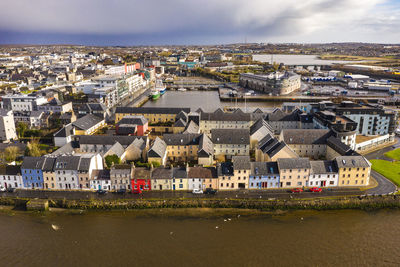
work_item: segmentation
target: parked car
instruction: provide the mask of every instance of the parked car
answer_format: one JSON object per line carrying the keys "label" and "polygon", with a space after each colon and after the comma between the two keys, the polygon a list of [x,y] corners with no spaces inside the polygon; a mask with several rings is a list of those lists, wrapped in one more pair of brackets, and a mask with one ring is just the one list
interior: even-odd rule
{"label": "parked car", "polygon": [[314,188],[310,188],[310,192],[322,192],[322,189],[318,187],[312,187]]}
{"label": "parked car", "polygon": [[95,192],[100,195],[104,195],[107,194],[107,191],[100,189],[99,189]]}
{"label": "parked car", "polygon": [[206,191],[205,189],[204,194],[216,194],[217,192],[218,191],[212,188],[206,188]]}
{"label": "parked car", "polygon": [[125,194],[126,193],[126,189],[119,189],[113,193],[120,194]]}
{"label": "parked car", "polygon": [[16,188],[10,187],[8,187],[7,190],[7,192],[11,192],[11,193],[15,192]]}
{"label": "parked car", "polygon": [[134,189],[130,192],[132,192],[132,194],[141,194],[142,192],[142,190],[138,189]]}
{"label": "parked car", "polygon": [[293,188],[295,189],[291,189],[291,193],[298,193],[303,192],[303,189],[299,188]]}
{"label": "parked car", "polygon": [[203,194],[203,191],[200,189],[193,189],[192,193],[195,194]]}

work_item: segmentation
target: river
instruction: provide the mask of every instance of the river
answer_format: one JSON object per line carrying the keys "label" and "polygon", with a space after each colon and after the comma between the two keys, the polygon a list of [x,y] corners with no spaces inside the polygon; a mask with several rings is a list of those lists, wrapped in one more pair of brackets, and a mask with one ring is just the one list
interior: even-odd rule
{"label": "river", "polygon": [[[375,212],[354,211],[350,210],[317,212],[313,211],[290,212],[280,215],[239,216],[240,210],[226,216],[193,217],[158,215],[148,215],[154,211],[121,212],[92,212],[87,214],[75,215],[61,213],[35,214],[19,212],[8,213],[0,213],[0,230],[1,234],[0,251],[1,266],[176,266],[346,266],[397,266],[400,261],[400,251],[398,247],[398,237],[400,233],[400,210],[383,210]],[[58,230],[53,230],[52,225],[57,226]],[[157,211],[160,215],[165,211]]]}
{"label": "river", "polygon": [[147,107],[188,107],[193,110],[197,110],[197,109],[202,107],[203,111],[210,112],[214,111],[218,108],[222,108],[225,106],[247,108],[248,113],[256,108],[264,108],[281,107],[282,103],[280,102],[246,102],[248,103],[240,102],[236,103],[233,99],[231,102],[221,102],[219,98],[218,91],[188,91],[184,92],[178,91],[167,91],[167,93],[155,101],[148,101],[142,106]]}

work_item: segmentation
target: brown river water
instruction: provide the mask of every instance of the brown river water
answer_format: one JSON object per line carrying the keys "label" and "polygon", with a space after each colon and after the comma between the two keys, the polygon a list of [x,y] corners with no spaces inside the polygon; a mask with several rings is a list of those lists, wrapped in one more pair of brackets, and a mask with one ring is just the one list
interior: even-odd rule
{"label": "brown river water", "polygon": [[[268,214],[253,216],[246,215],[239,210],[223,215],[203,216],[168,215],[168,212],[151,210],[135,212],[92,212],[84,214],[53,213],[37,214],[20,212],[0,213],[0,258],[1,266],[398,266],[400,261],[399,237],[400,233],[400,210],[384,210],[372,212],[346,210],[342,211],[312,211],[290,212],[278,215]],[[164,213],[164,215],[155,215],[155,213]]]}

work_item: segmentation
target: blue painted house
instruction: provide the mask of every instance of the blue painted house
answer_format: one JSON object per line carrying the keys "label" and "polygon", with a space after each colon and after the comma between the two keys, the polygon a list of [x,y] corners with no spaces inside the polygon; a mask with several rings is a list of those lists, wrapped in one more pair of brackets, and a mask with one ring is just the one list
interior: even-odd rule
{"label": "blue painted house", "polygon": [[249,178],[249,189],[262,189],[279,188],[280,183],[280,179],[278,166],[277,162],[251,162],[251,172]]}
{"label": "blue painted house", "polygon": [[42,171],[46,158],[44,157],[24,157],[23,163],[22,163],[21,167],[22,181],[25,189],[42,189],[43,187],[43,169]]}

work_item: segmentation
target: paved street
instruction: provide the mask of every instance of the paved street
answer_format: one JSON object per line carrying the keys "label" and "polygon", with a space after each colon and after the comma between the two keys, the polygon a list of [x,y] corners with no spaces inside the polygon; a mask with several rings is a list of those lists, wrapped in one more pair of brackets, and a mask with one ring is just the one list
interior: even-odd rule
{"label": "paved street", "polygon": [[[394,184],[383,176],[372,170],[371,173],[379,185],[374,188],[362,191],[357,188],[339,188],[325,189],[320,193],[307,192],[297,193],[291,193],[288,189],[265,190],[249,190],[219,191],[216,195],[194,194],[190,192],[172,191],[151,191],[140,194],[119,194],[110,192],[104,195],[100,195],[92,191],[58,191],[36,190],[17,190],[15,193],[1,192],[0,196],[15,196],[24,198],[75,199],[136,199],[140,198],[159,199],[182,198],[238,198],[269,199],[273,198],[282,199],[289,199],[294,197],[299,198],[311,198],[317,196],[321,197],[338,196],[343,196],[371,194],[387,194],[395,192],[397,188]],[[400,147],[400,142],[395,145],[366,155],[367,159],[384,159],[383,154],[395,148]]]}
{"label": "paved street", "polygon": [[[366,194],[387,194],[395,192],[397,189],[396,185],[395,185],[390,181],[383,176],[376,172],[372,170],[371,169],[371,174],[374,179],[378,182],[378,186],[374,188],[370,189],[366,191]],[[396,137],[397,141],[398,141],[395,145],[387,147],[383,149],[370,153],[364,156],[369,160],[374,159],[378,159],[391,160],[391,159],[384,156],[385,153],[394,149],[399,148],[400,148],[400,138]]]}

